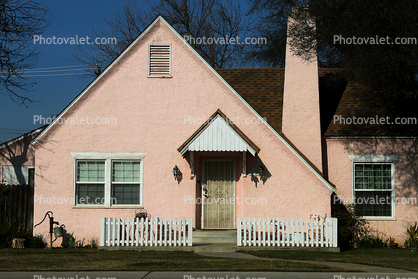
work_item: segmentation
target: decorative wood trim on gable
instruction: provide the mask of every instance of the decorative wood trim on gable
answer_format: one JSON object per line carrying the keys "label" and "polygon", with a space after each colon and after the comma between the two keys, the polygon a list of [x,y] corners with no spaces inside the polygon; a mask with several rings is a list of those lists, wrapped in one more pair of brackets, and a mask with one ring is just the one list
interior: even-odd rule
{"label": "decorative wood trim on gable", "polygon": [[148,77],[171,77],[171,45],[149,45],[149,68]]}
{"label": "decorative wood trim on gable", "polygon": [[[218,109],[201,127],[178,148],[178,150],[182,155],[188,151],[237,151],[244,152],[249,151],[253,156],[261,150],[230,120],[226,116],[223,112]],[[205,144],[206,140],[202,140],[203,144],[194,144],[207,135],[204,134],[206,130],[210,129],[212,125],[220,125],[216,128],[222,130],[222,132],[218,131],[215,133],[211,133],[212,136],[207,145]],[[224,142],[224,140],[228,140],[227,135],[230,132],[229,136],[231,137],[229,140],[234,139],[230,142]],[[222,118],[222,122],[218,120]]]}

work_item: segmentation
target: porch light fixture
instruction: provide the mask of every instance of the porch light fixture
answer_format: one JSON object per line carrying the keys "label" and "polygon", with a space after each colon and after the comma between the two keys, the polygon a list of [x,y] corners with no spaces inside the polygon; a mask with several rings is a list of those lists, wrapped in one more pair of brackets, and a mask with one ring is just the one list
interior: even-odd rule
{"label": "porch light fixture", "polygon": [[262,164],[259,169],[259,175],[260,177],[264,177],[264,168]]}
{"label": "porch light fixture", "polygon": [[177,165],[175,165],[175,167],[173,169],[173,173],[175,180],[178,180],[180,172],[180,171]]}
{"label": "porch light fixture", "polygon": [[258,170],[255,168],[253,168],[251,169],[249,174],[253,176],[259,176],[260,178],[264,177],[264,174],[265,170],[263,166],[262,164]]}

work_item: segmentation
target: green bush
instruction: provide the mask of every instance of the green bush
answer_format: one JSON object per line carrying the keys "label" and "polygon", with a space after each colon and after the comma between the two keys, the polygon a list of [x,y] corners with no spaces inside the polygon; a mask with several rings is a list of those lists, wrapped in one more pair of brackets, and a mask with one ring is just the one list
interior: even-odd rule
{"label": "green bush", "polygon": [[0,215],[0,248],[9,248],[12,246],[12,242],[13,238],[15,238],[20,237],[20,236],[24,231],[23,227],[18,224],[17,220],[16,220],[10,215]]}
{"label": "green bush", "polygon": [[92,248],[97,248],[99,246],[99,242],[98,242],[97,238],[92,238],[90,241],[90,245],[88,245]]}
{"label": "green bush", "polygon": [[43,235],[33,235],[32,231],[28,233],[23,233],[20,237],[25,239],[25,248],[45,248],[47,245],[44,239]]}
{"label": "green bush", "polygon": [[354,205],[349,204],[345,205],[341,203],[333,206],[332,217],[338,218],[338,245],[342,251],[353,249],[359,241],[361,239],[368,234],[368,222],[361,218],[362,214]]}
{"label": "green bush", "polygon": [[410,227],[406,229],[409,236],[409,238],[405,240],[404,246],[408,248],[418,248],[418,231],[417,222],[415,222],[415,225],[410,225]]}
{"label": "green bush", "polygon": [[82,239],[84,240],[77,240],[75,236],[74,235],[74,231],[73,234],[72,232],[68,238],[67,242],[65,246],[67,248],[80,248],[84,247],[85,238]]}
{"label": "green bush", "polygon": [[388,246],[389,239],[385,240],[377,233],[375,234],[377,235],[368,234],[359,239],[356,246],[358,247],[356,248],[369,249],[374,249],[387,248]]}

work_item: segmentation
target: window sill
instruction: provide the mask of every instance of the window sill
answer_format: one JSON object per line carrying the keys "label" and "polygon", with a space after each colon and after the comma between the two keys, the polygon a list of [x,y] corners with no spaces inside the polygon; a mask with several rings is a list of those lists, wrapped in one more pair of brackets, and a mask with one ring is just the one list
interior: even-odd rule
{"label": "window sill", "polygon": [[149,75],[146,77],[151,78],[172,78],[172,76],[171,75],[167,76],[149,76]]}
{"label": "window sill", "polygon": [[74,208],[72,209],[143,209],[144,207],[140,205],[116,205],[112,206],[96,205],[77,205],[72,207]]}
{"label": "window sill", "polygon": [[395,221],[397,220],[396,217],[364,217],[366,216],[362,217],[362,219],[369,221]]}

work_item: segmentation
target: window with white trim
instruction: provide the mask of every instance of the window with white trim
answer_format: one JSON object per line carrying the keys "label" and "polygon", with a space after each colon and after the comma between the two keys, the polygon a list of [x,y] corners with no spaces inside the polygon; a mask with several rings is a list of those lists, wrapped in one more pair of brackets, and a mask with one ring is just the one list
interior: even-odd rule
{"label": "window with white trim", "polygon": [[149,70],[148,77],[171,77],[171,45],[149,45]]}
{"label": "window with white trim", "polygon": [[139,195],[140,191],[141,169],[141,161],[113,161],[112,164],[112,196],[111,194],[112,202],[119,204],[139,204],[140,202]]}
{"label": "window with white trim", "polygon": [[102,199],[104,199],[105,183],[105,161],[79,160],[77,163],[76,172],[77,170],[76,179],[76,204],[86,204],[102,202]]}
{"label": "window with white trim", "polygon": [[75,207],[82,207],[84,206],[89,207],[95,206],[106,207],[126,207],[132,206],[137,207],[142,205],[142,199],[143,159],[146,154],[142,153],[71,153],[75,159]]}
{"label": "window with white trim", "polygon": [[353,202],[364,218],[369,219],[391,219],[395,218],[395,165],[394,160],[396,160],[397,156],[392,156],[376,155],[374,156],[350,156],[353,161]]}

